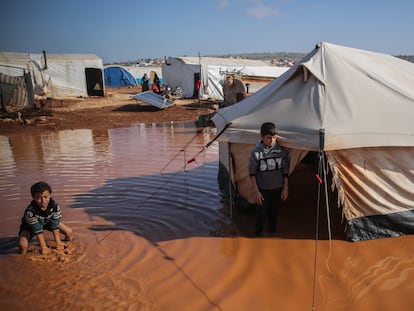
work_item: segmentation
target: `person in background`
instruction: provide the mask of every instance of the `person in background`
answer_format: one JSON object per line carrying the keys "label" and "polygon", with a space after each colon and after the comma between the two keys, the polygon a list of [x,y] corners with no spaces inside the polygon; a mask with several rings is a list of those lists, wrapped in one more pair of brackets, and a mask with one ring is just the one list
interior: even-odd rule
{"label": "person in background", "polygon": [[149,90],[149,81],[148,77],[146,73],[145,72],[141,80],[142,92],[145,92]]}
{"label": "person in background", "polygon": [[156,93],[160,93],[161,89],[160,80],[157,74],[155,72],[154,77],[153,91]]}
{"label": "person in background", "polygon": [[232,105],[244,99],[245,92],[245,88],[242,82],[238,79],[236,79],[234,74],[227,74],[224,82],[223,89],[223,95],[224,99],[223,103],[223,107],[227,107]]}
{"label": "person in background", "polygon": [[46,183],[41,181],[31,185],[31,194],[33,199],[25,210],[24,214],[22,218],[19,233],[19,251],[23,254],[27,252],[30,240],[34,237],[36,237],[40,246],[42,254],[47,254],[50,250],[46,244],[45,237],[43,231],[47,230],[52,232],[56,243],[56,247],[58,251],[63,251],[63,244],[61,240],[60,233],[64,235],[66,241],[71,241],[73,238],[73,232],[71,228],[61,222],[62,213],[59,205],[55,202],[51,196],[52,191],[51,187]]}
{"label": "person in background", "polygon": [[249,174],[255,194],[256,214],[256,220],[254,236],[262,236],[265,223],[267,218],[268,226],[268,230],[270,234],[274,234],[276,230],[279,203],[288,198],[288,185],[289,163],[287,153],[281,148],[277,142],[277,130],[275,124],[270,122],[266,122],[262,124],[260,131],[261,135],[261,140],[257,143],[256,147],[252,149],[249,160]]}

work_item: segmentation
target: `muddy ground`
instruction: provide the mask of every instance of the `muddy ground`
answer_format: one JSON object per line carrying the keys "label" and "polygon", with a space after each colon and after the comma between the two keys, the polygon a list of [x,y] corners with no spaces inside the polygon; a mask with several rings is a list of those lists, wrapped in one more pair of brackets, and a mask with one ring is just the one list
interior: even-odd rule
{"label": "muddy ground", "polygon": [[19,119],[18,113],[7,113],[3,110],[0,114],[0,133],[6,134],[11,133],[31,131],[55,131],[69,129],[105,129],[123,127],[127,127],[135,123],[154,123],[190,121],[196,122],[200,119],[200,115],[205,115],[213,112],[212,107],[214,103],[208,102],[201,102],[197,99],[175,99],[175,105],[165,109],[159,109],[143,102],[137,101],[130,97],[140,92],[140,88],[132,87],[127,88],[113,89],[107,89],[106,97],[92,97],[85,99],[81,98],[72,100],[49,100],[43,101],[42,109],[32,109],[23,111]]}

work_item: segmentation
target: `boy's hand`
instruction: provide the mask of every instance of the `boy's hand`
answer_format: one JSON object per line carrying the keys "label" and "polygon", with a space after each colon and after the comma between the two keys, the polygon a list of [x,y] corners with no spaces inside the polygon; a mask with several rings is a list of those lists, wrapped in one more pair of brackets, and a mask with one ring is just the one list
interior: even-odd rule
{"label": "boy's hand", "polygon": [[63,252],[64,248],[64,247],[63,243],[57,243],[56,248],[58,253]]}
{"label": "boy's hand", "polygon": [[281,199],[283,201],[287,200],[288,196],[288,191],[284,189],[282,192]]}
{"label": "boy's hand", "polygon": [[261,206],[264,199],[260,191],[258,191],[256,195],[256,204],[260,206]]}
{"label": "boy's hand", "polygon": [[286,178],[285,181],[282,191],[281,196],[281,200],[284,201],[288,198],[288,183]]}
{"label": "boy's hand", "polygon": [[46,246],[47,247],[42,247],[41,250],[41,254],[44,255],[48,254],[50,251],[50,249]]}

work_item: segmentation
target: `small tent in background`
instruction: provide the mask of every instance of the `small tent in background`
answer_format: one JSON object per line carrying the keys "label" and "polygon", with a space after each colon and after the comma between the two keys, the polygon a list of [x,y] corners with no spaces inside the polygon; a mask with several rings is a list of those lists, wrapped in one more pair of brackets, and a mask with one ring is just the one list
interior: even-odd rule
{"label": "small tent in background", "polygon": [[114,66],[106,66],[104,69],[104,75],[105,85],[110,87],[117,88],[128,86],[136,86],[137,82],[134,76],[127,70],[121,66],[117,66],[113,65]]}
{"label": "small tent in background", "polygon": [[[263,61],[255,60],[208,57],[169,57],[162,65],[162,75],[164,80],[164,84],[172,88],[181,87],[183,93],[183,97],[188,98],[198,97],[205,99],[223,100],[223,86],[225,75],[229,73],[241,76],[241,81],[245,84],[249,84],[249,92],[253,93],[289,69],[288,67],[281,67],[271,66]],[[199,81],[201,81],[201,87],[199,87]]]}
{"label": "small tent in background", "polygon": [[13,77],[22,76],[27,72],[31,77],[31,82],[33,86],[35,95],[51,98],[59,99],[63,99],[92,96],[104,96],[103,73],[103,66],[102,59],[93,54],[45,54],[38,54],[18,53],[0,52],[0,73]]}
{"label": "small tent in background", "polygon": [[[277,125],[280,144],[289,150],[292,171],[309,151],[320,152],[323,163],[325,154],[332,173],[333,184],[336,188],[345,219],[348,239],[354,241],[396,236],[414,233],[414,125],[412,118],[414,113],[414,64],[389,55],[325,43],[321,43],[303,59],[278,79],[269,84],[253,95],[230,107],[219,110],[212,120],[217,125],[217,131],[223,133],[220,137],[220,164],[231,172],[238,171],[234,181],[240,194],[249,201],[253,201],[248,173],[246,168],[249,152],[260,137],[258,130],[263,122],[271,121]],[[319,176],[326,176],[326,169]]]}

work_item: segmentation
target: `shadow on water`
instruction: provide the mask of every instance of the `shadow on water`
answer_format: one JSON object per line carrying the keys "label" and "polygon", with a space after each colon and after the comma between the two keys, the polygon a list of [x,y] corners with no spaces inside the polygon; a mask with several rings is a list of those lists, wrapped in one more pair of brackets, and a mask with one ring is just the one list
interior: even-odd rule
{"label": "shadow on water", "polygon": [[20,253],[18,251],[18,239],[17,235],[14,237],[6,237],[0,238],[0,255],[16,254]]}
{"label": "shadow on water", "polygon": [[[221,200],[217,180],[218,162],[210,162],[191,170],[180,171],[173,173],[110,179],[103,185],[88,192],[77,195],[69,208],[82,208],[88,213],[92,224],[89,229],[93,231],[105,231],[110,232],[120,230],[132,232],[154,243],[164,241],[194,237],[252,237],[255,221],[255,208],[243,201],[237,200],[231,211],[228,202]],[[289,180],[290,198],[280,206],[276,235],[264,237],[287,239],[303,239],[314,240],[316,236],[318,184],[315,182],[313,170],[306,166],[296,170]],[[322,195],[319,204],[319,219],[318,240],[330,239],[346,240],[341,209],[337,207],[337,196],[330,192],[328,219],[326,205]],[[17,254],[17,235],[13,237],[0,238],[0,255]]]}
{"label": "shadow on water", "polygon": [[222,224],[230,221],[218,211],[221,205],[215,174],[217,163],[208,163],[192,170],[184,170],[173,173],[112,179],[106,181],[104,185],[89,192],[75,196],[73,204],[68,208],[83,208],[91,218],[98,217],[102,218],[109,223],[92,225],[89,229],[98,231],[115,230],[128,230],[153,242],[185,238],[195,236],[214,236],[221,235]]}
{"label": "shadow on water", "polygon": [[[212,162],[191,170],[163,174],[112,179],[108,180],[104,185],[89,192],[76,196],[74,202],[69,208],[83,208],[91,218],[100,217],[109,223],[92,225],[90,229],[96,231],[128,230],[154,243],[163,241],[193,237],[252,237],[255,220],[255,212],[252,206],[234,206],[230,214],[229,204],[221,201],[217,181],[218,162]],[[294,174],[290,180],[290,196],[288,201],[283,203],[279,210],[278,227],[277,233],[271,237],[290,239],[315,239],[317,218],[317,184],[309,176],[313,174],[310,169],[303,169]],[[336,197],[331,195],[329,211],[329,223],[323,198],[319,203],[319,222],[318,239],[325,240],[330,238],[344,240],[345,236],[341,210],[336,207]],[[309,187],[310,182],[313,187]]]}
{"label": "shadow on water", "polygon": [[[337,206],[337,193],[330,190],[328,194],[329,197],[327,205],[323,192],[324,184],[319,184],[315,177],[315,174],[311,166],[304,165],[300,165],[289,178],[289,197],[287,201],[281,203],[279,208],[276,234],[269,235],[267,236],[285,239],[291,239],[326,240],[330,239],[337,240],[346,240],[345,223],[342,214],[342,209]],[[236,197],[233,201],[233,207],[230,212],[230,205],[228,201],[224,202],[223,212],[227,215],[232,215],[232,226],[226,235],[252,236],[254,229],[256,213],[256,207],[242,198]],[[320,198],[318,201],[318,191],[321,191]],[[331,185],[329,179],[327,184]],[[264,236],[268,235],[265,231]]]}

